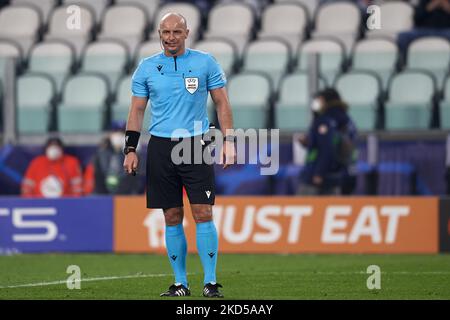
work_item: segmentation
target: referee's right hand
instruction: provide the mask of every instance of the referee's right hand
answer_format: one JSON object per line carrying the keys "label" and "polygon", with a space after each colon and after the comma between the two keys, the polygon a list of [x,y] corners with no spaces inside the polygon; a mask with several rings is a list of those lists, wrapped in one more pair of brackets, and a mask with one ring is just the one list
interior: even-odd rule
{"label": "referee's right hand", "polygon": [[137,152],[129,152],[125,157],[123,165],[124,169],[127,174],[131,174],[135,175],[136,172],[138,167],[138,157],[136,153]]}

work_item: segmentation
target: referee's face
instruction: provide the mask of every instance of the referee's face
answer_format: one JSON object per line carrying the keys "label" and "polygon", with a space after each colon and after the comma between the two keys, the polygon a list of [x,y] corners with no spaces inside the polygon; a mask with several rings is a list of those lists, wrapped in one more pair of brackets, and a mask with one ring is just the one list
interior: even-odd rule
{"label": "referee's face", "polygon": [[185,49],[185,41],[188,35],[189,31],[183,18],[179,16],[175,15],[168,15],[161,20],[159,32],[161,41],[164,48],[165,52],[173,56],[183,54]]}

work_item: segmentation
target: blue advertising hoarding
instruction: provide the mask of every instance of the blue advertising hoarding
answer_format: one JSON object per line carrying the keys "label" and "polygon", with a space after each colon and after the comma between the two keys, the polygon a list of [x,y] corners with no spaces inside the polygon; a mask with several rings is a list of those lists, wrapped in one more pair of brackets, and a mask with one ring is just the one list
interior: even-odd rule
{"label": "blue advertising hoarding", "polygon": [[0,197],[0,253],[11,252],[83,252],[96,251],[111,252],[113,247],[113,197],[66,198],[56,199],[31,199]]}

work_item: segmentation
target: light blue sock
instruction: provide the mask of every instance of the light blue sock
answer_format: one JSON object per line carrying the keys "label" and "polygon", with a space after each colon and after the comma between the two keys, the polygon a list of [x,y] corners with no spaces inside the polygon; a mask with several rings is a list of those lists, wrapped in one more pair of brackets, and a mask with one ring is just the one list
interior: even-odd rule
{"label": "light blue sock", "polygon": [[212,220],[208,222],[198,223],[196,225],[196,233],[197,249],[203,266],[204,276],[204,285],[211,282],[216,283],[216,267],[218,251],[218,237],[216,229]]}
{"label": "light blue sock", "polygon": [[187,287],[188,287],[186,272],[186,264],[187,244],[182,223],[174,226],[166,226],[165,233],[165,238],[168,257],[175,275],[175,283],[180,283]]}

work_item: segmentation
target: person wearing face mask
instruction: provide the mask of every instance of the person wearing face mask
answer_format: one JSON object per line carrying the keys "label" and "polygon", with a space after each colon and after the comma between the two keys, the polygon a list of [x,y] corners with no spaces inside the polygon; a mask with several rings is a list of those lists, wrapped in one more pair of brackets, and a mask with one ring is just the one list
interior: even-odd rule
{"label": "person wearing face mask", "polygon": [[59,197],[82,196],[82,180],[81,167],[77,158],[73,156],[64,153],[64,146],[60,138],[52,137],[47,140],[45,147],[45,154],[33,159],[26,171],[21,187],[22,197],[60,198]]}
{"label": "person wearing face mask", "polygon": [[305,166],[300,175],[300,185],[297,193],[303,195],[327,195],[350,194],[353,192],[356,182],[356,174],[355,170],[356,156],[355,139],[356,141],[356,127],[347,112],[348,107],[342,100],[337,91],[331,88],[327,88],[317,93],[311,104],[311,108],[314,115],[312,123],[307,135],[300,137],[300,141],[308,150]]}
{"label": "person wearing face mask", "polygon": [[138,177],[127,175],[123,169],[123,163],[125,157],[123,153],[125,137],[125,122],[116,121],[111,124],[110,131],[108,135],[101,144],[93,159],[86,169],[84,180],[84,194],[140,194],[144,192],[144,186],[141,178],[143,170],[137,170]]}

